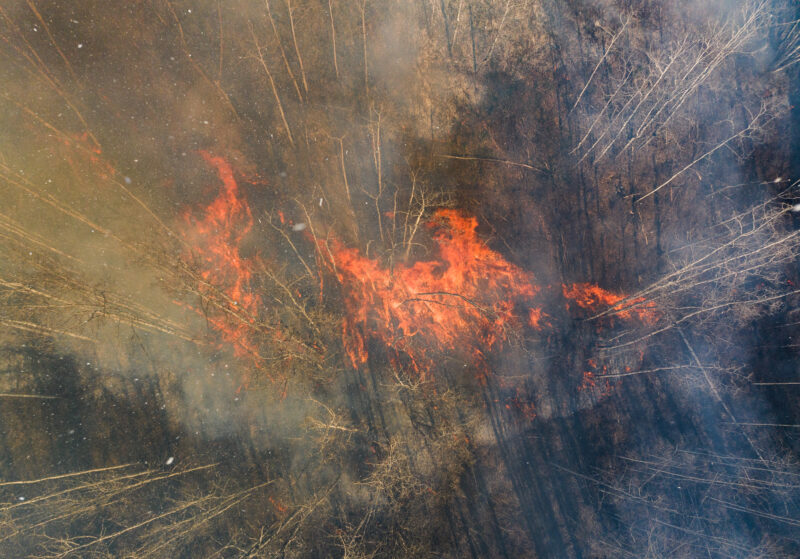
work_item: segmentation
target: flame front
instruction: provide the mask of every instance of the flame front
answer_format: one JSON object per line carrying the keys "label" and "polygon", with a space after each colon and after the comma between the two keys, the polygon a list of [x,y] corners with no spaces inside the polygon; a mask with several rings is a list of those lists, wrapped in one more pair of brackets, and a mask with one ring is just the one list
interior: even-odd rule
{"label": "flame front", "polygon": [[[370,347],[384,348],[395,368],[402,363],[425,379],[435,370],[436,360],[445,354],[459,355],[472,364],[481,375],[489,373],[486,357],[504,346],[513,335],[552,328],[554,319],[543,311],[536,298],[564,296],[569,311],[580,309],[596,312],[608,307],[617,319],[652,323],[656,318],[655,305],[640,298],[629,299],[586,282],[562,286],[561,293],[536,285],[534,275],[507,260],[478,237],[477,219],[455,210],[438,209],[427,224],[433,232],[432,258],[411,264],[399,263],[389,268],[336,240],[316,240],[322,260],[338,279],[343,300],[342,341],[347,358],[355,369],[367,364]],[[232,167],[225,159],[201,152],[203,159],[214,168],[221,183],[219,195],[196,217],[187,216],[188,237],[198,253],[193,260],[199,265],[200,295],[213,306],[212,312],[203,311],[208,321],[223,341],[231,345],[236,356],[249,358],[256,367],[260,364],[257,320],[263,303],[260,295],[252,290],[255,259],[242,256],[240,246],[254,224],[251,211],[239,189]],[[277,330],[271,334],[287,341]],[[287,223],[279,212],[282,227]]]}
{"label": "flame front", "polygon": [[586,283],[577,283],[570,286],[562,285],[563,296],[579,307],[594,312],[598,312],[603,309],[610,309],[611,314],[623,319],[630,319],[634,317],[645,323],[653,323],[657,318],[657,313],[654,301],[646,301],[643,297],[629,298],[625,295],[615,294],[592,284]]}
{"label": "flame front", "polygon": [[381,267],[378,262],[365,257],[358,250],[345,247],[336,241],[332,242],[333,268],[343,289],[346,315],[343,324],[343,342],[352,364],[357,367],[367,362],[368,357],[367,344],[370,339],[378,340],[397,355],[406,355],[417,372],[425,377],[431,369],[434,357],[431,351],[462,351],[480,359],[485,351],[497,348],[508,339],[509,330],[527,325],[538,329],[543,315],[542,310],[533,306],[533,300],[539,291],[532,274],[509,262],[479,239],[476,232],[477,220],[454,210],[441,209],[436,212],[430,225],[435,228],[434,239],[437,258],[408,265],[397,265],[392,269]]}
{"label": "flame front", "polygon": [[241,242],[253,226],[253,219],[249,206],[241,194],[231,166],[225,159],[205,152],[199,152],[204,160],[215,169],[222,185],[219,195],[203,210],[201,218],[186,215],[187,235],[198,250],[196,255],[200,270],[201,284],[200,293],[215,303],[217,312],[205,312],[208,321],[226,343],[232,344],[235,355],[255,359],[258,355],[256,343],[251,337],[261,304],[261,298],[251,290],[253,262],[243,257],[240,252]]}

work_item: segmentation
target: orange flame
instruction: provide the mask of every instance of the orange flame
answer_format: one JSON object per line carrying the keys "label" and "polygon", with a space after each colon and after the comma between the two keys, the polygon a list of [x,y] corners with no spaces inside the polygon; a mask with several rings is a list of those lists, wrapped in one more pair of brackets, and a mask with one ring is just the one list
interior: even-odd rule
{"label": "orange flame", "polygon": [[[433,231],[433,257],[410,265],[401,263],[389,268],[334,239],[317,255],[335,275],[341,287],[344,310],[341,339],[349,360],[356,369],[368,362],[368,345],[373,340],[388,351],[388,358],[395,367],[406,364],[424,379],[434,370],[435,360],[445,353],[458,352],[476,365],[480,375],[488,374],[486,356],[506,344],[513,332],[551,327],[550,317],[535,303],[542,289],[535,284],[533,274],[508,261],[504,256],[488,247],[477,235],[477,219],[455,210],[437,209],[428,225]],[[243,257],[239,247],[253,225],[252,213],[239,189],[232,167],[223,158],[200,152],[205,161],[214,168],[221,183],[220,194],[196,217],[187,216],[188,236],[199,250],[201,294],[215,303],[207,319],[223,340],[233,346],[235,354],[260,364],[257,319],[263,301],[253,290],[253,267],[257,260]],[[651,322],[657,318],[655,305],[640,298],[628,299],[590,284],[581,283],[562,287],[562,294],[573,306],[594,312],[607,305],[614,309],[616,317]],[[535,415],[534,409],[509,403],[510,407],[523,410],[526,417]],[[286,342],[279,330],[273,334]],[[287,219],[279,212],[283,224]]]}
{"label": "orange flame", "polygon": [[413,367],[422,375],[426,375],[433,363],[430,351],[463,350],[480,359],[484,352],[497,347],[507,340],[509,326],[521,326],[524,322],[537,329],[543,317],[541,309],[531,307],[538,290],[532,274],[509,262],[479,239],[476,232],[477,220],[453,210],[440,209],[434,215],[436,259],[417,262],[411,266],[398,265],[392,270],[384,268],[355,249],[345,247],[335,240],[331,243],[333,258],[332,266],[343,289],[346,316],[343,325],[343,343],[353,366],[357,367],[368,361],[367,340],[377,339],[387,347],[410,358]]}
{"label": "orange flame", "polygon": [[202,287],[201,293],[218,302],[220,313],[213,313],[206,318],[225,341],[233,345],[236,356],[257,357],[256,345],[251,336],[261,302],[260,297],[251,291],[252,263],[240,254],[241,241],[252,228],[253,220],[249,206],[241,194],[232,169],[226,160],[203,151],[200,156],[215,169],[222,184],[221,192],[204,210],[201,218],[185,217],[189,230],[188,236],[195,246],[199,247],[200,276],[207,284]]}
{"label": "orange flame", "polygon": [[645,323],[654,323],[658,317],[655,308],[655,303],[651,301],[646,301],[642,296],[628,300],[626,296],[612,293],[603,289],[598,286],[587,283],[577,283],[570,286],[563,285],[562,290],[565,298],[572,301],[579,307],[594,312],[607,308],[612,309],[614,315],[622,319],[629,319],[634,316]]}

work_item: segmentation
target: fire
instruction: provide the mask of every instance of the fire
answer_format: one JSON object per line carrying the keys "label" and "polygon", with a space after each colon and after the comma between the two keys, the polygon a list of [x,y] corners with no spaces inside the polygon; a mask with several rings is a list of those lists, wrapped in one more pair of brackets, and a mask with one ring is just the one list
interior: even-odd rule
{"label": "fire", "polygon": [[507,341],[510,329],[527,326],[539,328],[543,315],[542,310],[533,306],[533,300],[539,291],[532,274],[509,262],[479,239],[477,233],[477,220],[454,210],[441,209],[435,213],[429,226],[433,227],[436,258],[411,265],[397,265],[391,270],[336,241],[332,242],[332,265],[344,294],[345,318],[343,324],[343,342],[353,367],[363,365],[368,360],[367,343],[372,339],[380,341],[397,356],[401,354],[409,358],[413,367],[424,377],[433,365],[433,351],[463,351],[480,359],[485,352],[496,348]]}
{"label": "fire", "polygon": [[252,339],[253,328],[261,303],[261,298],[250,290],[254,263],[240,255],[241,242],[253,226],[253,218],[249,207],[239,190],[232,167],[225,159],[200,151],[204,160],[215,169],[222,184],[221,192],[202,212],[200,217],[186,216],[187,234],[193,245],[199,248],[196,258],[200,266],[200,276],[205,283],[201,288],[201,294],[216,302],[217,312],[208,313],[207,319],[223,340],[231,344],[236,355],[257,358],[256,344]]}
{"label": "fire", "polygon": [[[390,268],[333,238],[318,254],[340,284],[343,304],[342,341],[347,358],[355,369],[366,365],[370,347],[385,349],[393,366],[406,365],[422,378],[429,378],[442,354],[457,353],[475,365],[481,376],[488,373],[487,356],[505,346],[515,334],[552,328],[554,319],[543,311],[536,298],[554,298],[558,295],[537,285],[533,274],[512,263],[477,236],[478,219],[455,210],[438,209],[428,223],[433,238],[432,257],[412,264],[399,263]],[[195,260],[199,265],[200,293],[211,304],[204,315],[223,341],[231,345],[236,355],[260,364],[257,320],[262,306],[262,297],[253,290],[256,259],[243,256],[239,250],[243,240],[253,227],[252,213],[238,186],[233,169],[225,159],[201,151],[202,158],[215,170],[221,184],[218,196],[196,216],[186,215],[187,237],[196,249]],[[617,318],[653,322],[656,317],[655,305],[640,298],[630,299],[587,283],[562,286],[562,294],[568,302],[568,310],[578,308],[596,312],[607,306],[613,309]],[[270,328],[280,342],[291,342],[278,328]],[[291,223],[279,212],[281,224]],[[323,240],[315,240],[322,249]],[[534,415],[532,408],[525,415]]]}
{"label": "fire", "polygon": [[586,283],[577,283],[570,286],[562,285],[563,296],[579,307],[594,312],[607,308],[612,309],[614,315],[622,319],[630,319],[634,317],[646,323],[653,323],[657,318],[654,301],[647,301],[641,297],[626,300],[627,296],[612,293],[592,284]]}
{"label": "fire", "polygon": [[[550,289],[543,289],[535,283],[533,274],[506,260],[504,256],[488,247],[477,235],[477,219],[457,211],[441,209],[435,212],[429,226],[434,229],[434,258],[409,265],[399,264],[390,269],[335,240],[329,244],[330,266],[342,288],[345,314],[342,326],[343,345],[352,365],[358,369],[368,361],[370,340],[389,350],[389,359],[396,366],[403,357],[420,376],[427,377],[434,369],[436,356],[448,352],[457,351],[471,358],[482,374],[487,372],[485,357],[508,341],[512,332],[525,329],[542,330],[552,327],[548,316],[537,303],[537,297],[557,297]],[[612,293],[592,284],[581,283],[562,287],[562,294],[568,302],[568,308],[577,307],[595,312],[610,306],[618,319],[652,323],[657,317],[655,305],[640,298],[627,300],[625,295]]]}

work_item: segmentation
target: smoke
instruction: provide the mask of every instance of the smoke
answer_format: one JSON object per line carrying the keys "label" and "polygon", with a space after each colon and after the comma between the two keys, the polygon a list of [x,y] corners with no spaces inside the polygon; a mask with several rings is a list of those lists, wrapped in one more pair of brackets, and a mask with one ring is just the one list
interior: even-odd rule
{"label": "smoke", "polygon": [[[773,37],[784,8],[767,3],[705,2],[626,4],[603,2],[271,2],[176,1],[112,5],[14,2],[0,10],[0,130],[0,271],[2,338],[10,371],[22,353],[44,361],[7,388],[78,401],[73,407],[47,402],[54,413],[86,417],[99,441],[79,444],[88,468],[106,459],[113,428],[135,423],[123,436],[148,442],[124,455],[132,460],[242,460],[248,476],[271,478],[299,523],[274,538],[321,556],[333,532],[345,545],[400,553],[387,529],[420,553],[563,556],[668,553],[676,537],[688,555],[713,541],[713,553],[740,556],[765,550],[793,524],[792,443],[774,424],[795,424],[795,414],[779,410],[780,399],[752,381],[770,382],[770,358],[789,348],[765,349],[775,322],[789,320],[795,296],[796,237],[790,214],[800,211],[786,164],[787,73],[773,71],[788,49]],[[50,450],[41,436],[34,445],[42,456],[69,454],[74,447]],[[259,551],[258,534],[246,534],[236,545]],[[420,517],[443,529],[429,539]],[[254,511],[253,526],[278,521]],[[22,448],[13,447],[11,462],[22,463]],[[42,382],[56,370],[66,381]]]}

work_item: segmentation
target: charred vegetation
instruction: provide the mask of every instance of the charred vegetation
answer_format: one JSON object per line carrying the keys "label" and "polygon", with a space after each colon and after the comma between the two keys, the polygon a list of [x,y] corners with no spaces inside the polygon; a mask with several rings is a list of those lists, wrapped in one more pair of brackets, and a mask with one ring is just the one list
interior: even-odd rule
{"label": "charred vegetation", "polygon": [[800,12],[782,0],[641,2],[524,0],[292,1],[151,0],[127,3],[14,0],[0,7],[0,541],[3,557],[89,557],[787,557],[800,555],[798,277]]}

